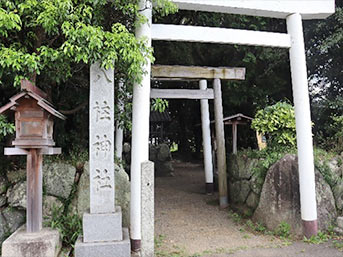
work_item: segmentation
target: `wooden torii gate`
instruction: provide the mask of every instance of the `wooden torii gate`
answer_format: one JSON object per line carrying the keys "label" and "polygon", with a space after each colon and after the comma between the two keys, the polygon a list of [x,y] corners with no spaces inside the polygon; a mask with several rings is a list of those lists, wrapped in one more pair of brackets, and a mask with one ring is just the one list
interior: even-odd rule
{"label": "wooden torii gate", "polygon": [[[151,89],[150,98],[180,99],[199,99],[201,106],[201,115],[204,156],[204,162],[206,186],[206,194],[213,194],[213,174],[210,120],[208,99],[214,99],[215,121],[215,125],[217,144],[217,161],[218,173],[219,195],[220,206],[224,208],[228,205],[227,196],[227,176],[226,172],[227,168],[223,116],[222,97],[220,80],[245,80],[245,68],[218,68],[208,67],[153,65],[152,68],[152,79],[157,80],[165,80],[190,81],[194,80],[199,81],[200,90],[194,89]],[[207,88],[207,79],[214,80],[213,89]]]}
{"label": "wooden torii gate", "polygon": [[[152,0],[140,0],[139,7],[142,15],[146,17],[147,22],[136,29],[136,38],[147,40],[147,46],[151,46],[151,40],[178,41],[248,45],[285,48],[289,48],[296,121],[299,168],[301,215],[303,221],[304,233],[307,237],[317,234],[317,213],[314,170],[313,149],[307,72],[302,19],[323,19],[335,12],[335,0],[304,0],[300,1],[288,0],[198,0],[172,0],[178,5],[179,9],[257,16],[286,19],[288,33],[276,33],[233,29],[161,24],[152,24]],[[142,69],[146,72],[141,83],[134,86],[133,93],[133,103],[131,183],[131,210],[130,214],[132,250],[136,251],[140,249],[141,235],[141,164],[148,159],[150,96],[150,86],[151,64],[148,58]]]}

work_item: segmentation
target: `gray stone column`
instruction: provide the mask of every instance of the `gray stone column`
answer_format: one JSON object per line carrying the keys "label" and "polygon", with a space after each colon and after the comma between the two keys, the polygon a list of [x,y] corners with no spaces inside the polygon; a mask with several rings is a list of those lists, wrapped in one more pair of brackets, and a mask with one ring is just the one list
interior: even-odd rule
{"label": "gray stone column", "polygon": [[141,190],[141,203],[142,201],[141,210],[141,218],[142,218],[141,222],[142,226],[141,257],[154,257],[154,163],[150,161],[146,161],[141,164],[142,177],[141,179],[142,183]]}
{"label": "gray stone column", "polygon": [[130,242],[128,229],[122,229],[122,215],[120,206],[115,208],[114,157],[114,69],[104,70],[96,63],[91,66],[90,71],[90,144],[89,148],[90,164],[90,211],[83,214],[83,237],[79,238],[75,245],[75,257],[130,257]]}
{"label": "gray stone column", "polygon": [[115,212],[114,175],[114,70],[104,70],[99,67],[99,64],[95,64],[91,66],[90,73],[90,138],[89,152],[90,162],[90,213],[106,213]]}

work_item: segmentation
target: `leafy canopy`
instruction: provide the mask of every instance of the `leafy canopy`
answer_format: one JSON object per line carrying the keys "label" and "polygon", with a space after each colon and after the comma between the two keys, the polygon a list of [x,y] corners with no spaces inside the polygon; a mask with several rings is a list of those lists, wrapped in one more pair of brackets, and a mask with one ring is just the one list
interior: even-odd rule
{"label": "leafy canopy", "polygon": [[284,102],[279,102],[273,105],[268,106],[263,109],[258,111],[255,116],[254,120],[252,122],[252,128],[259,132],[268,136],[269,143],[273,146],[277,144],[287,146],[295,146],[296,142],[296,133],[295,118],[294,107],[288,103]]}
{"label": "leafy canopy", "polygon": [[[81,63],[90,64],[99,61],[104,68],[115,67],[124,74],[126,79],[132,82],[138,82],[144,72],[141,68],[147,57],[152,59],[152,50],[146,46],[144,40],[137,40],[132,32],[135,26],[139,26],[135,20],[144,21],[139,14],[138,0],[116,0],[112,1],[102,0],[11,0],[0,0],[0,77],[8,76],[12,78],[17,86],[22,78],[29,78],[35,83],[37,75],[41,75],[51,81],[59,83],[71,77],[75,71],[75,64]],[[156,10],[163,15],[176,11],[175,6],[168,0],[156,0]]]}

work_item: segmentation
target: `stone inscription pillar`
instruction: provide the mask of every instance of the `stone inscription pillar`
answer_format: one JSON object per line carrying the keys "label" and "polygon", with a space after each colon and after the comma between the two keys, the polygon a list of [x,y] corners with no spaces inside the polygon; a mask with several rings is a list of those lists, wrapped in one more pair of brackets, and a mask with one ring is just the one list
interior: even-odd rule
{"label": "stone inscription pillar", "polygon": [[90,74],[90,147],[89,151],[90,161],[90,213],[109,213],[115,211],[114,178],[114,92],[114,72],[112,69],[108,70],[101,69],[98,63],[91,65]]}
{"label": "stone inscription pillar", "polygon": [[90,144],[89,148],[90,164],[90,211],[83,214],[83,237],[79,237],[75,245],[75,257],[130,257],[130,243],[128,229],[122,228],[122,215],[120,206],[115,207],[114,168],[114,73],[113,69],[106,70],[99,67],[99,63],[94,63],[90,69]]}

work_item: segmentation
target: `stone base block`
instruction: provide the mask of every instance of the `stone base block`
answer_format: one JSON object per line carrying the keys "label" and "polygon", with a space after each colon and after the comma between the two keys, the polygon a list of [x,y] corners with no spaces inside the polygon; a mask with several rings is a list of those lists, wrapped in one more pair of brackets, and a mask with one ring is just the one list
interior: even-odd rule
{"label": "stone base block", "polygon": [[61,249],[61,242],[59,233],[57,230],[53,230],[49,228],[43,228],[40,232],[32,233],[27,233],[25,226],[22,226],[7,239],[3,242],[2,247],[2,257],[57,257]]}
{"label": "stone base block", "polygon": [[341,216],[339,217],[337,217],[337,224],[339,228],[343,229],[343,217]]}
{"label": "stone base block", "polygon": [[87,243],[90,242],[115,241],[123,241],[122,226],[122,215],[121,208],[117,205],[115,213],[97,214],[84,213],[83,218],[83,242]]}
{"label": "stone base block", "polygon": [[130,241],[129,237],[129,233],[127,228],[123,228],[123,241],[112,241],[102,242],[90,243],[86,243],[82,241],[82,237],[79,237],[75,245],[75,257],[131,257]]}

